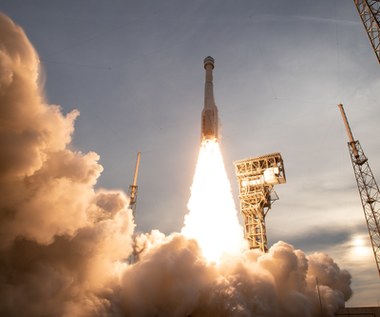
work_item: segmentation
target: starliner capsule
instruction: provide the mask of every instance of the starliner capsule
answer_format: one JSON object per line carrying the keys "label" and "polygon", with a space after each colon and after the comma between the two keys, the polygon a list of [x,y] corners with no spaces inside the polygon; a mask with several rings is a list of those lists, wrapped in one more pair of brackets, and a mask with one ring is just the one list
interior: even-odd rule
{"label": "starliner capsule", "polygon": [[214,140],[218,141],[219,138],[218,131],[219,126],[218,121],[218,110],[215,103],[214,99],[213,90],[213,78],[214,60],[211,56],[207,56],[204,60],[205,76],[205,84],[204,107],[202,113],[201,139],[202,142],[209,140]]}

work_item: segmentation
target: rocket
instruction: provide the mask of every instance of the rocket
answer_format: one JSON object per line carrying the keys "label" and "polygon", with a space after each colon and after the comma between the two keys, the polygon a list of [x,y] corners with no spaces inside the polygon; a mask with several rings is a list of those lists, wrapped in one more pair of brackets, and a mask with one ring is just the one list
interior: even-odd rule
{"label": "rocket", "polygon": [[204,108],[203,108],[201,117],[201,141],[214,140],[218,141],[219,136],[218,133],[218,110],[215,103],[214,99],[213,88],[213,78],[214,60],[211,56],[207,56],[204,60],[205,78]]}

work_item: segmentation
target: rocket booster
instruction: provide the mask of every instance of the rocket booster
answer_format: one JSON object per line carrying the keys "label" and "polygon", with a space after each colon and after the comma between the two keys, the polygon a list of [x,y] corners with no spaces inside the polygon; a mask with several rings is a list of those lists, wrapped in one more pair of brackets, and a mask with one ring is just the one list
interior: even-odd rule
{"label": "rocket booster", "polygon": [[201,135],[202,142],[208,140],[214,140],[218,141],[219,136],[218,133],[218,110],[215,103],[214,99],[213,90],[213,78],[214,60],[211,56],[207,56],[204,60],[205,76],[205,84],[204,107],[202,112]]}

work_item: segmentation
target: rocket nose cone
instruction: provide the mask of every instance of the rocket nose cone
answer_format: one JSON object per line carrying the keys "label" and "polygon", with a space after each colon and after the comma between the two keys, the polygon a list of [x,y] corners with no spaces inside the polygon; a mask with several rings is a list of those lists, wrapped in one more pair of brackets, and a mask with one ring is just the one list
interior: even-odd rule
{"label": "rocket nose cone", "polygon": [[214,64],[215,62],[214,58],[210,57],[212,56],[207,56],[204,60],[204,68],[206,68],[206,67],[209,63],[212,67],[213,68],[214,68]]}

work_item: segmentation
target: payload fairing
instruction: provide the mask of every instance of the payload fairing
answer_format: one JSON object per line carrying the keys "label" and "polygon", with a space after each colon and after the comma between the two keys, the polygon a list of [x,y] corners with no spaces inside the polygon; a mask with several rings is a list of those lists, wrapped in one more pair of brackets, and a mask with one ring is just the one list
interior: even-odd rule
{"label": "payload fairing", "polygon": [[218,121],[218,110],[215,103],[214,99],[213,88],[213,78],[214,60],[211,56],[207,56],[204,60],[205,76],[205,84],[204,107],[202,113],[201,141],[203,142],[207,140],[219,140],[218,130],[219,126]]}

